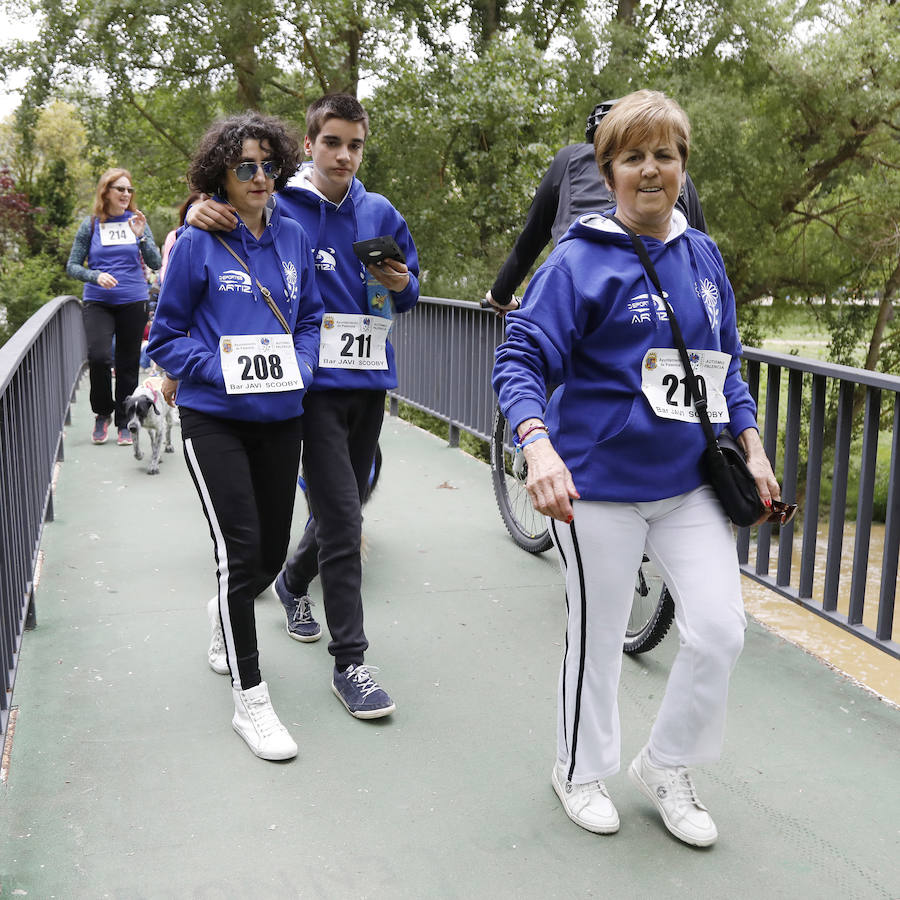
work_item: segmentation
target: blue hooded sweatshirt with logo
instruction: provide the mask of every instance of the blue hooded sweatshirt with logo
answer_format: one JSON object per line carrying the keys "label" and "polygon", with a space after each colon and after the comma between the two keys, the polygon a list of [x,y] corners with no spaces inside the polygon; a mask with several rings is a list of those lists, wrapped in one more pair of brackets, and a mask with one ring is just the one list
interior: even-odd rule
{"label": "blue hooded sweatshirt with logo", "polygon": [[[151,359],[180,381],[177,396],[179,405],[215,416],[246,421],[280,421],[301,415],[303,393],[309,388],[318,364],[319,337],[323,306],[315,281],[313,255],[308,238],[300,226],[281,215],[277,208],[267,210],[268,223],[258,240],[240,221],[234,231],[217,233],[249,268],[249,274],[213,234],[189,226],[179,236],[171,252],[147,349]],[[284,334],[284,330],[261,294],[257,281],[267,288],[290,328],[304,386],[303,390],[227,395],[218,346],[221,335]]]}
{"label": "blue hooded sweatshirt with logo", "polygon": [[[411,275],[403,291],[391,293],[394,311],[402,314],[416,304],[419,294],[419,268],[417,252],[405,220],[384,196],[368,192],[360,181],[354,177],[347,195],[339,204],[332,203],[313,187],[310,178],[313,165],[307,162],[277,195],[277,203],[283,214],[300,223],[312,244],[316,262],[316,278],[326,313],[364,315],[368,313],[365,268],[352,249],[353,242],[385,235],[393,236],[404,255]],[[362,389],[383,390],[397,387],[397,373],[393,347],[388,339],[386,350],[388,368],[359,370],[320,367],[311,390],[342,389]]]}
{"label": "blue hooded sweatshirt with logo", "polygon": [[[530,282],[521,309],[507,315],[506,339],[497,349],[492,381],[502,410],[513,427],[532,417],[544,418],[554,446],[570,471],[582,499],[624,502],[651,501],[676,496],[694,489],[705,481],[700,462],[706,444],[700,422],[658,417],[643,391],[643,364],[650,350],[675,348],[668,316],[628,237],[614,222],[596,213],[577,219]],[[718,248],[706,234],[690,228],[677,209],[666,241],[642,237],[689,350],[716,350],[730,355],[723,385],[731,431],[735,436],[756,425],[756,406],[740,373],[741,346],[736,326],[735,300]],[[561,385],[547,401],[545,386]]]}

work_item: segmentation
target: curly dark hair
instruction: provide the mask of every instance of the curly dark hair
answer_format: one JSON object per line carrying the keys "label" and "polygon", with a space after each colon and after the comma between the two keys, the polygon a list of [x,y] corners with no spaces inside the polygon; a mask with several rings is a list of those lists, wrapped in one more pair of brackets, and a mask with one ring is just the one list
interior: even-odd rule
{"label": "curly dark hair", "polygon": [[236,165],[241,159],[244,140],[267,141],[272,160],[280,167],[280,174],[275,180],[275,191],[283,188],[299,167],[302,157],[301,145],[294,131],[278,118],[263,115],[253,110],[218,120],[211,125],[201,140],[192,160],[188,172],[188,183],[196,190],[211,195],[223,192],[226,170]]}

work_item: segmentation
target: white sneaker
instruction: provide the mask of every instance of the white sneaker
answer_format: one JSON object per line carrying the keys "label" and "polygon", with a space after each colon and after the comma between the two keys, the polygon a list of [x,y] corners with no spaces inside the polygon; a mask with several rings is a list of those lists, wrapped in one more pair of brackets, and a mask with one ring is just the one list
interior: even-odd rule
{"label": "white sneaker", "polygon": [[597,834],[610,834],[618,831],[620,824],[618,813],[608,794],[604,782],[597,781],[581,784],[576,784],[568,781],[563,765],[557,761],[552,773],[552,784],[569,818],[584,829]]}
{"label": "white sneaker", "polygon": [[229,674],[229,667],[227,661],[223,634],[218,605],[218,597],[214,596],[208,603],[208,615],[211,627],[211,637],[208,652],[208,664],[218,674]]}
{"label": "white sneaker", "polygon": [[718,836],[716,827],[707,809],[700,801],[688,771],[684,766],[670,767],[657,767],[650,762],[646,746],[629,767],[629,777],[644,795],[653,802],[660,814],[667,829],[676,837],[686,843],[700,847],[712,845]]}
{"label": "white sneaker", "polygon": [[235,708],[235,712],[232,722],[233,728],[245,741],[256,756],[269,760],[281,760],[293,758],[297,755],[298,747],[278,718],[274,710],[269,696],[267,683],[263,681],[259,685],[246,690],[232,689]]}

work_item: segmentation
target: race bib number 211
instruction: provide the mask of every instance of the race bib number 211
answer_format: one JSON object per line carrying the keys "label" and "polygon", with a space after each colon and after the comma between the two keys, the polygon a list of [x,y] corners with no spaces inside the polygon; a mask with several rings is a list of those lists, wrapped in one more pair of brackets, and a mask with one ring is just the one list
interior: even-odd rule
{"label": "race bib number 211", "polygon": [[386,356],[386,342],[391,323],[388,319],[373,315],[339,314],[325,313],[321,329],[319,367],[360,370],[373,369],[385,371],[388,367]]}

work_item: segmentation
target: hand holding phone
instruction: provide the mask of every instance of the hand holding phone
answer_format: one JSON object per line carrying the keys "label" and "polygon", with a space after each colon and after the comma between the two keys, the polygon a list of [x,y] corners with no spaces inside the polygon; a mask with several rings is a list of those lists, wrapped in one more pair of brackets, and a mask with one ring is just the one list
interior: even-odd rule
{"label": "hand holding phone", "polygon": [[386,259],[393,259],[405,264],[405,256],[391,235],[384,235],[375,238],[354,242],[353,249],[357,256],[366,266],[382,262]]}

